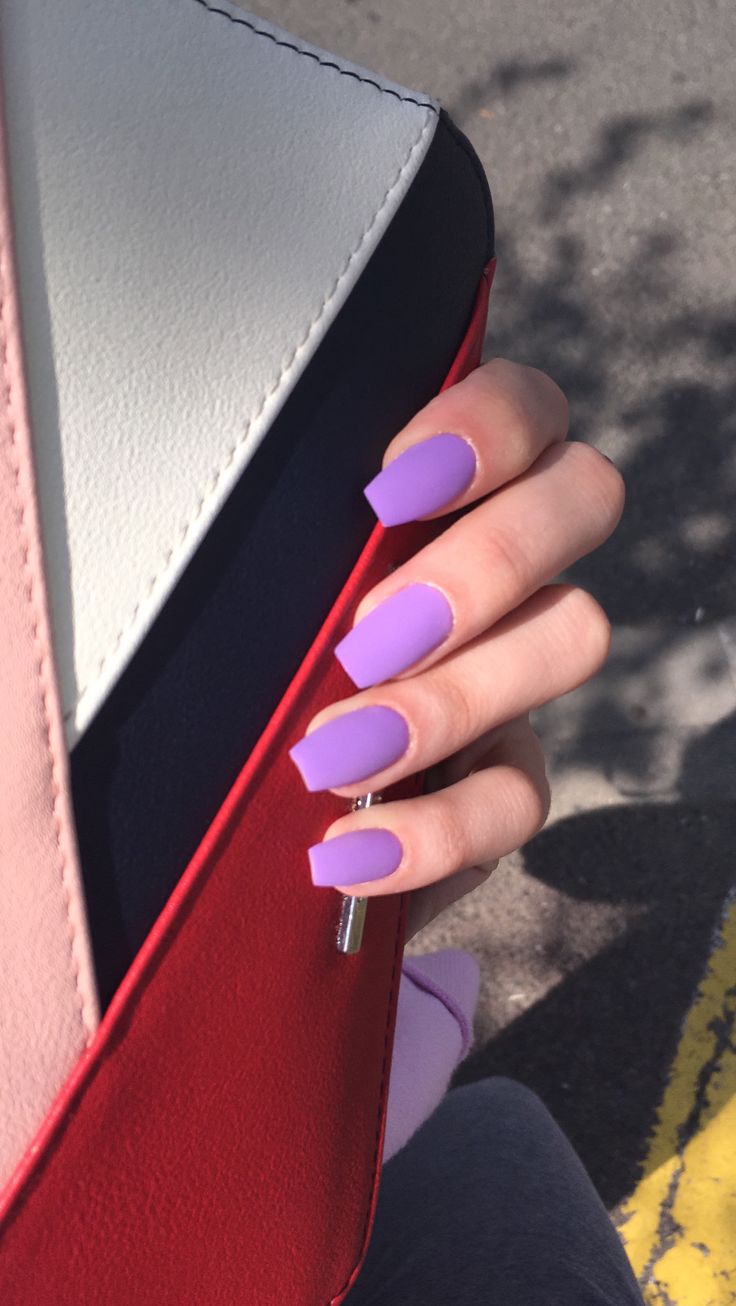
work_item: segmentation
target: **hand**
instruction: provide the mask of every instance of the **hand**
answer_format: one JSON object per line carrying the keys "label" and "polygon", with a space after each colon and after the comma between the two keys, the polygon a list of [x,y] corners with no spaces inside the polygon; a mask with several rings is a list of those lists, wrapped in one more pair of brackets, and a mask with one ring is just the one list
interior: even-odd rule
{"label": "hand", "polygon": [[623,510],[624,482],[612,464],[587,444],[566,441],[569,407],[557,385],[539,371],[497,358],[429,402],[388,445],[381,474],[365,489],[383,524],[434,516],[477,504],[366,595],[356,611],[353,629],[335,650],[360,692],[320,711],[290,753],[310,791],[327,789],[346,798],[381,789],[426,768],[425,793],[412,798],[385,802],[339,817],[309,851],[313,882],[365,897],[412,890],[408,935],[484,880],[502,857],[526,843],[543,825],[550,805],[542,749],[527,720],[529,711],[579,686],[598,671],[609,653],[610,624],[599,604],[581,588],[548,582],[611,535]]}

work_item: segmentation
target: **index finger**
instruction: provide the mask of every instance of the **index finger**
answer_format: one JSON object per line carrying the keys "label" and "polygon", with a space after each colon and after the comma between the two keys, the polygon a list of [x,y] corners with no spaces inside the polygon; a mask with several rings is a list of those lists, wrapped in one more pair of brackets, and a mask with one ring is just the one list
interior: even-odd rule
{"label": "index finger", "polygon": [[525,473],[549,445],[565,439],[569,428],[569,406],[560,388],[542,371],[503,359],[494,359],[472,372],[468,377],[432,399],[392,440],[385,451],[382,470],[363,490],[384,527],[413,520],[428,519],[462,508]]}

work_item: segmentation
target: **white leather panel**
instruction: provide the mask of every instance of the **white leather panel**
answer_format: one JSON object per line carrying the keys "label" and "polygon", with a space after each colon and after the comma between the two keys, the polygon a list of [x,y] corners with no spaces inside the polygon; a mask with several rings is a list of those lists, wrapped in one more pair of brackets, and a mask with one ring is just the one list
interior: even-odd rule
{"label": "white leather panel", "polygon": [[412,182],[436,128],[438,103],[310,46],[221,0],[216,9],[200,0],[0,0],[0,33],[7,113],[10,174],[26,364],[57,660],[67,739],[78,739],[114,683],[343,304]]}

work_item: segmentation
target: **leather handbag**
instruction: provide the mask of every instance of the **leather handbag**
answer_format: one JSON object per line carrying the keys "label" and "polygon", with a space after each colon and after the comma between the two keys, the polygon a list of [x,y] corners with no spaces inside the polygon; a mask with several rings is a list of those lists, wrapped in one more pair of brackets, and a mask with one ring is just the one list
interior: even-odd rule
{"label": "leather handbag", "polygon": [[[350,804],[330,793],[307,794],[287,751],[321,707],[355,691],[332,652],[367,590],[447,525],[447,518],[384,530],[362,494],[392,436],[425,402],[479,365],[493,268],[493,215],[487,179],[472,147],[439,102],[308,44],[223,0],[1,1],[2,175],[0,182],[0,710],[4,737],[0,816],[0,1093],[0,1300],[6,1306],[139,1306],[187,1303],[336,1306],[355,1282],[367,1246],[378,1192],[406,902],[399,894],[370,901],[360,941],[344,943],[354,902],[311,885],[305,851]],[[419,792],[421,775],[386,790],[385,799]]]}

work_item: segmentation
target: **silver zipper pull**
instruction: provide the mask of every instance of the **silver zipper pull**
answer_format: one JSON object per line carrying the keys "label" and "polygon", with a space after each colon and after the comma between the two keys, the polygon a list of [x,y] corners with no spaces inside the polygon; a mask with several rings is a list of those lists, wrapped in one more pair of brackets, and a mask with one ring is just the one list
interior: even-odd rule
{"label": "silver zipper pull", "polygon": [[[359,951],[362,943],[368,898],[343,894],[337,933],[337,950],[345,954],[353,954]],[[382,795],[378,793],[367,793],[352,800],[351,811],[360,810],[371,806],[382,801]]]}

